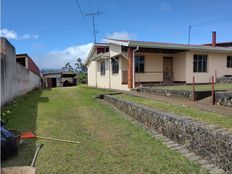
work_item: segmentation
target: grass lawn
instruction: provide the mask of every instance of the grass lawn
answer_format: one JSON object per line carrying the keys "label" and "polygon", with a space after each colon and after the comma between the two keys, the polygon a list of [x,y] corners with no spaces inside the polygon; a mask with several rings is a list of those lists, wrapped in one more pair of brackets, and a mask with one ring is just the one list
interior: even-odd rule
{"label": "grass lawn", "polygon": [[37,135],[67,139],[81,141],[80,145],[41,140],[28,140],[20,147],[18,156],[10,159],[2,163],[2,166],[30,165],[35,148],[35,144],[44,143],[44,147],[40,152],[36,165],[38,169],[38,173],[71,173],[129,173],[168,173],[172,174],[177,173],[192,173],[208,173],[196,163],[188,160],[177,152],[169,149],[158,140],[154,139],[150,134],[134,124],[126,117],[122,115],[110,107],[93,98],[104,91],[102,90],[93,89],[81,86],[81,87],[62,88],[40,91],[34,91],[3,109],[4,114],[3,118],[10,117],[8,127],[25,131],[35,131]]}
{"label": "grass lawn", "polygon": [[[157,88],[167,89],[176,90],[185,90],[192,91],[193,88],[192,85],[177,85],[175,86],[158,86]],[[195,85],[195,90],[198,91],[211,91],[212,89],[212,85],[210,84],[206,85]],[[232,90],[232,84],[215,84],[215,90]]]}
{"label": "grass lawn", "polygon": [[230,116],[222,115],[211,112],[204,111],[196,109],[186,106],[178,104],[173,103],[169,103],[155,100],[132,96],[124,94],[120,94],[115,96],[125,100],[130,101],[150,107],[160,110],[160,111],[169,112],[175,113],[176,115],[188,117],[195,119],[197,119],[206,123],[218,125],[218,126],[230,129],[232,129],[232,117]]}

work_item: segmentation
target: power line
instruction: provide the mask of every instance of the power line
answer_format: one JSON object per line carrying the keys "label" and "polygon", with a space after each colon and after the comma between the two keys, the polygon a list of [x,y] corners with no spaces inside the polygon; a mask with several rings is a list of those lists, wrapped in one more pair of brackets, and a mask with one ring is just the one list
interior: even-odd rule
{"label": "power line", "polygon": [[226,20],[231,19],[232,19],[232,15],[231,17],[227,17],[223,18],[210,21],[198,24],[192,25],[190,26],[194,27],[198,26],[205,25],[212,23],[214,23]]}
{"label": "power line", "polygon": [[91,29],[90,28],[88,24],[84,14],[81,8],[79,2],[78,4],[78,0],[75,0],[76,3],[80,12],[83,19],[87,27],[90,34],[92,35]]}
{"label": "power line", "polygon": [[99,9],[97,12],[93,12],[85,14],[87,16],[92,16],[93,25],[93,29],[94,43],[96,43],[96,34],[97,32],[95,28],[95,16],[101,16],[99,15],[104,14],[104,12],[100,12]]}
{"label": "power line", "polygon": [[189,25],[188,38],[188,46],[190,43],[191,33],[191,29],[194,27],[196,27],[209,24],[218,22],[227,20],[232,19],[232,15],[231,17],[227,17],[219,19],[213,20],[207,22],[191,25]]}

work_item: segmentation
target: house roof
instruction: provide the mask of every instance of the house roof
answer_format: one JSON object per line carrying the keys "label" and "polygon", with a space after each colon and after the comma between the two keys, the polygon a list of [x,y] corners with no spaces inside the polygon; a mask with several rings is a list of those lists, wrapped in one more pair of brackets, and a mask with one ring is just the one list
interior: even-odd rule
{"label": "house roof", "polygon": [[[217,41],[216,46],[225,47],[231,47],[232,45],[232,41],[227,41],[229,42],[218,42]],[[211,46],[212,44],[213,43],[209,43],[205,44],[201,44],[207,46]]]}
{"label": "house roof", "polygon": [[109,39],[105,39],[110,43],[119,45],[129,47],[137,47],[137,46],[145,48],[152,48],[171,49],[177,49],[189,51],[206,51],[219,52],[232,53],[232,47],[221,47],[217,46],[215,47],[203,45],[194,45],[182,44],[170,43],[152,42],[143,41],[129,40],[125,40],[113,39],[107,38]]}
{"label": "house roof", "polygon": [[[232,54],[232,47],[226,47],[218,46],[214,47],[210,45],[206,44],[202,45],[197,45],[189,44],[191,45],[185,44],[170,43],[154,42],[145,41],[131,40],[126,40],[118,39],[106,38],[105,40],[109,41],[108,42],[108,43],[94,43],[86,59],[85,60],[85,65],[88,65],[89,62],[92,57],[92,60],[97,60],[104,59],[108,57],[101,53],[95,57],[93,59],[92,56],[94,52],[97,47],[103,47],[110,46],[110,44],[114,44],[123,46],[128,47],[136,47],[149,48],[162,49],[173,50],[192,51],[197,51],[216,52],[227,53]],[[219,45],[222,44],[227,44],[232,42],[225,42],[223,43],[218,43]]]}

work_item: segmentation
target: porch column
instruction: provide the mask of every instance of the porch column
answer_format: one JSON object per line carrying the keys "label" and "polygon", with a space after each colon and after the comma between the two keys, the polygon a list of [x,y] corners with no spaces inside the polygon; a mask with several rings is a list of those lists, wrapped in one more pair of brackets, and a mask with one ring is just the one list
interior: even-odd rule
{"label": "porch column", "polygon": [[128,51],[128,87],[129,89],[133,88],[133,76],[132,78],[133,74],[133,52],[132,48],[128,48],[127,53]]}

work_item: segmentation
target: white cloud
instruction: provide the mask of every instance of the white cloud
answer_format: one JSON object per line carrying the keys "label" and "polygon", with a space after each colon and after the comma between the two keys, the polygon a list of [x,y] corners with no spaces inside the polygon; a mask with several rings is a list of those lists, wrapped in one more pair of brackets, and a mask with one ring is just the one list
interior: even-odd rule
{"label": "white cloud", "polygon": [[5,29],[0,29],[0,36],[3,37],[10,39],[23,40],[36,39],[40,36],[37,34],[36,35],[30,34],[26,34],[20,35],[15,32],[16,31]]}
{"label": "white cloud", "polygon": [[22,35],[24,36],[19,37],[19,39],[23,39],[27,40],[32,39],[36,39],[40,36],[36,34],[37,35],[27,34]]}
{"label": "white cloud", "polygon": [[17,33],[12,30],[12,31],[5,29],[1,29],[0,32],[1,37],[4,37],[10,39],[17,39],[18,37]]}
{"label": "white cloud", "polygon": [[107,33],[105,38],[117,39],[132,40],[137,38],[136,34],[125,32],[127,31],[123,31],[119,32],[115,32],[111,33],[112,34]]}
{"label": "white cloud", "polygon": [[169,2],[162,2],[160,5],[160,9],[164,11],[166,11],[171,10],[171,6]]}
{"label": "white cloud", "polygon": [[88,44],[72,46],[67,48],[63,50],[52,51],[47,54],[40,57],[37,61],[40,68],[61,68],[68,62],[74,67],[77,58],[81,58],[84,62],[84,60],[87,56],[91,48],[92,44],[93,43],[88,43]]}

